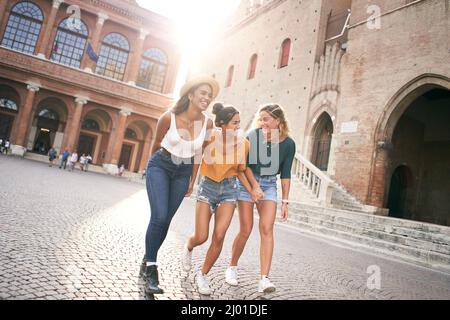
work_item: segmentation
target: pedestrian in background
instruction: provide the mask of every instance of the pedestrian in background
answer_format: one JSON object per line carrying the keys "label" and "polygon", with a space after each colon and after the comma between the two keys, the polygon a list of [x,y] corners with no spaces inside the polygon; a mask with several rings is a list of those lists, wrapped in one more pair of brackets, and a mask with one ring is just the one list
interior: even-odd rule
{"label": "pedestrian in background", "polygon": [[52,167],[57,156],[57,153],[53,146],[52,146],[49,151],[48,153],[49,161],[49,167]]}
{"label": "pedestrian in background", "polygon": [[71,155],[69,161],[69,171],[73,171],[74,167],[75,169],[75,164],[77,163],[78,159],[78,155],[76,151],[74,151]]}
{"label": "pedestrian in background", "polygon": [[59,168],[61,169],[63,167],[65,171],[66,167],[70,154],[70,153],[66,148],[61,156],[61,162]]}

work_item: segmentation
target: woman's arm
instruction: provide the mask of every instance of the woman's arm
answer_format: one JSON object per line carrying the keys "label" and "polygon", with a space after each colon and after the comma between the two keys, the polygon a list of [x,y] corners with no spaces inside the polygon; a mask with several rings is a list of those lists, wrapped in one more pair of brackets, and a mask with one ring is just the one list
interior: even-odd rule
{"label": "woman's arm", "polygon": [[281,165],[281,174],[280,178],[281,180],[282,196],[282,200],[281,217],[282,221],[286,221],[288,217],[288,212],[289,194],[291,182],[291,173],[293,161],[295,156],[296,148],[295,142],[293,140],[289,140],[291,141],[288,147],[286,151],[285,149],[286,154],[282,155],[284,159]]}
{"label": "woman's arm", "polygon": [[282,221],[284,222],[287,220],[288,216],[288,203],[290,188],[291,183],[291,179],[287,179],[281,179],[282,198],[281,217]]}
{"label": "woman's arm", "polygon": [[151,155],[152,155],[158,150],[161,148],[161,143],[164,137],[169,129],[171,120],[171,111],[168,111],[162,115],[158,121],[157,125],[155,138],[152,145],[151,150]]}
{"label": "woman's arm", "polygon": [[247,178],[244,172],[245,171],[239,171],[238,174],[238,178],[241,183],[249,193],[251,193],[253,188],[252,187]]}
{"label": "woman's arm", "polygon": [[208,119],[207,127],[207,131],[204,143],[203,142],[201,154],[198,154],[194,156],[194,165],[193,163],[191,178],[188,190],[185,195],[185,197],[189,197],[192,194],[194,186],[200,166],[203,154],[203,153],[205,149],[209,143],[211,132],[213,128],[213,123],[211,119]]}
{"label": "woman's arm", "polygon": [[244,172],[246,178],[251,185],[252,189],[251,193],[252,197],[252,200],[256,202],[264,196],[264,194],[260,187],[259,183],[256,180],[252,171],[248,166]]}

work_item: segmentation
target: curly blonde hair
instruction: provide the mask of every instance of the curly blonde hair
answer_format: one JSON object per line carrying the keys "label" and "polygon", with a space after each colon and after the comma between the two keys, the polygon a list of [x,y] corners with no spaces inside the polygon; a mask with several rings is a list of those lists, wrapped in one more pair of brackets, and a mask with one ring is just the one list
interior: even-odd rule
{"label": "curly blonde hair", "polygon": [[275,119],[278,119],[280,122],[279,126],[280,134],[280,138],[283,139],[288,137],[290,133],[290,130],[288,122],[286,118],[285,112],[284,110],[280,105],[276,104],[268,104],[260,106],[260,107],[255,115],[252,126],[252,128],[260,128],[258,116],[261,112],[265,111],[266,112]]}

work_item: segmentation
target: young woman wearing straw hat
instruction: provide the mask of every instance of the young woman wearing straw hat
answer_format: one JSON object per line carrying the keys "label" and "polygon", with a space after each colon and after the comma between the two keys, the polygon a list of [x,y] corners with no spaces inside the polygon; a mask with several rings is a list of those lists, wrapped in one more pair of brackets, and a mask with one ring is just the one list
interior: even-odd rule
{"label": "young woman wearing straw hat", "polygon": [[204,113],[213,99],[217,97],[219,90],[219,85],[215,79],[205,76],[201,76],[188,81],[181,89],[180,98],[172,109],[163,114],[158,121],[155,138],[151,151],[152,155],[146,170],[146,181],[148,197],[150,203],[151,215],[146,235],[145,246],[145,256],[141,268],[145,281],[145,293],[150,294],[160,294],[164,291],[159,287],[159,279],[157,265],[157,257],[158,251],[166,237],[171,221],[185,197],[189,196],[192,192],[199,167],[208,130],[213,127],[213,123]]}

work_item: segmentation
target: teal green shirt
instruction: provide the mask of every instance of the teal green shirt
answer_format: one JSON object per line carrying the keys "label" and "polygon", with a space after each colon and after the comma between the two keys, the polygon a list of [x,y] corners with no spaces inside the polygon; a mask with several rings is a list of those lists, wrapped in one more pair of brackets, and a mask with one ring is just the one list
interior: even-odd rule
{"label": "teal green shirt", "polygon": [[274,175],[280,174],[281,179],[291,179],[291,170],[296,150],[296,145],[293,139],[288,137],[280,143],[273,143],[264,141],[263,134],[261,129],[255,129],[248,134],[247,138],[250,142],[250,147],[247,159],[247,166],[251,169],[253,173],[263,176]]}

